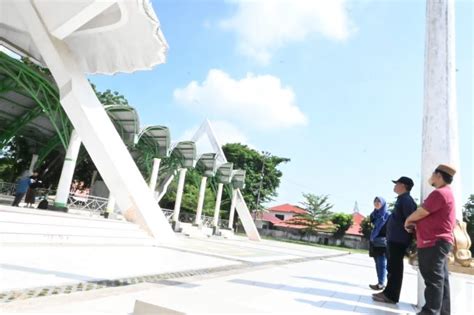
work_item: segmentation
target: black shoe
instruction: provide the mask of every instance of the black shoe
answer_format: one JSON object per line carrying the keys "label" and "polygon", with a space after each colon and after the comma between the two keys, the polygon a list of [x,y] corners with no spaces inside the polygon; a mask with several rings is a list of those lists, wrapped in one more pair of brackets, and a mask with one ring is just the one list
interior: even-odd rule
{"label": "black shoe", "polygon": [[373,290],[379,291],[384,290],[385,286],[378,284],[370,284],[369,287]]}
{"label": "black shoe", "polygon": [[371,295],[373,299],[373,300],[379,302],[391,304],[396,304],[398,303],[385,296],[386,295],[382,292]]}

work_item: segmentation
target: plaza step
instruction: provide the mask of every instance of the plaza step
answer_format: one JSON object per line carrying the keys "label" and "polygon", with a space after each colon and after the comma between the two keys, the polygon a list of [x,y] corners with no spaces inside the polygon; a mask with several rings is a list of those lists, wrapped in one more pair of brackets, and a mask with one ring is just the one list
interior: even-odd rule
{"label": "plaza step", "polygon": [[233,231],[228,229],[220,229],[220,232],[221,236],[225,238],[226,239],[235,239],[236,237]]}
{"label": "plaza step", "polygon": [[198,237],[205,238],[210,237],[214,234],[212,228],[210,228],[202,226],[197,226],[190,223],[180,223],[180,228],[183,228],[182,229],[181,233],[187,236],[200,238]]}
{"label": "plaza step", "polygon": [[131,245],[150,246],[156,244],[155,240],[137,225],[129,222],[117,220],[85,216],[74,214],[52,211],[20,208],[0,205],[0,244],[40,244],[113,245]]}

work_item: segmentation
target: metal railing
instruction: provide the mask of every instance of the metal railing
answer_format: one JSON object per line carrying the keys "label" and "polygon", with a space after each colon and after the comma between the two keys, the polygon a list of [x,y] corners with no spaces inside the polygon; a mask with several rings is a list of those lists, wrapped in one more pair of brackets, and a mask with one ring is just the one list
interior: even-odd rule
{"label": "metal railing", "polygon": [[0,194],[5,195],[11,196],[15,194],[15,187],[16,187],[15,183],[12,183],[0,181]]}
{"label": "metal railing", "polygon": [[[91,195],[83,196],[79,196],[71,193],[68,198],[67,207],[71,213],[79,214],[83,214],[91,216],[96,215],[103,215],[106,211],[109,199]],[[0,181],[0,197],[6,197],[8,200],[14,197],[16,184],[7,182]],[[46,197],[50,202],[51,205],[54,201],[55,190],[44,188],[36,188],[36,195],[39,197]],[[195,219],[195,214],[189,213],[181,213],[179,218],[180,222],[189,223],[194,223]],[[202,215],[202,225],[206,227],[213,227],[213,217]],[[174,210],[162,208],[163,213],[168,221],[172,220]],[[228,228],[228,220],[219,219],[219,228]]]}
{"label": "metal railing", "polygon": [[162,210],[167,220],[170,221],[172,220],[172,215],[173,217],[174,210],[162,208]]}
{"label": "metal railing", "polygon": [[89,195],[85,196],[78,196],[70,193],[68,200],[67,207],[70,210],[77,210],[72,212],[82,211],[89,212],[89,215],[95,215],[93,214],[100,215],[107,211],[106,210],[109,199],[101,197]]}

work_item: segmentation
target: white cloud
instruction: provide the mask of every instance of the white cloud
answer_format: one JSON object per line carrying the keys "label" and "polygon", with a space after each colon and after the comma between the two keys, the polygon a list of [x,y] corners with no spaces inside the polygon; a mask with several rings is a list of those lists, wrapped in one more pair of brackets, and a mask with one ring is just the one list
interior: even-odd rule
{"label": "white cloud", "polygon": [[283,87],[279,78],[271,75],[255,75],[249,72],[244,79],[236,80],[223,71],[211,68],[206,79],[201,83],[193,81],[183,88],[174,90],[174,98],[176,102],[211,117],[233,121],[237,121],[245,125],[259,129],[278,129],[307,124],[307,118],[298,107],[295,102],[295,96],[291,87]]}
{"label": "white cloud", "polygon": [[234,16],[220,22],[220,28],[236,32],[238,42],[238,50],[243,54],[254,58],[262,64],[266,64],[270,61],[273,51],[289,43],[306,40],[311,34],[319,34],[329,39],[342,41],[347,39],[354,30],[349,19],[346,0],[232,0],[237,6],[237,10]]}

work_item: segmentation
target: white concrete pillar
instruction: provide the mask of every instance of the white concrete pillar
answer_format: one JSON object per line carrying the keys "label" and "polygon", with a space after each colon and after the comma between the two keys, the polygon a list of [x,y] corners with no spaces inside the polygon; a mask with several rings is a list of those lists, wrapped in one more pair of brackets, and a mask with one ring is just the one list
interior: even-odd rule
{"label": "white concrete pillar", "polygon": [[[456,100],[455,63],[455,44],[454,11],[455,5],[454,0],[427,0],[426,9],[425,58],[424,81],[424,102],[423,113],[421,179],[421,203],[434,188],[428,184],[428,180],[438,164],[445,163],[454,166],[458,171],[455,177],[452,187],[456,202],[456,218],[462,221],[461,179],[460,174],[458,132]],[[418,271],[418,306],[424,306],[424,284]]]}
{"label": "white concrete pillar", "polygon": [[32,154],[32,158],[30,164],[29,170],[30,174],[35,170],[35,165],[38,159],[38,155],[36,154]]}
{"label": "white concrete pillar", "polygon": [[223,188],[223,183],[219,183],[217,193],[215,206],[213,220],[213,225],[214,227],[218,227],[219,221],[219,215],[221,203]]}
{"label": "white concrete pillar", "polygon": [[112,196],[114,195],[109,194],[109,197],[108,202],[106,208],[106,212],[111,213],[113,213],[115,209],[116,199]]}
{"label": "white concrete pillar", "polygon": [[89,187],[92,188],[95,183],[97,176],[98,173],[97,170],[94,170],[92,175],[91,182]]}
{"label": "white concrete pillar", "polygon": [[235,210],[237,198],[237,189],[232,189],[232,195],[230,211],[229,218],[229,222],[228,227],[229,229],[233,229],[233,224],[234,220]]}
{"label": "white concrete pillar", "polygon": [[181,168],[179,171],[179,175],[177,191],[176,196],[175,205],[173,215],[173,221],[175,222],[179,222],[179,216],[182,198],[184,188],[185,178],[187,170],[186,168]]}
{"label": "white concrete pillar", "polygon": [[457,170],[452,186],[456,204],[456,218],[462,222],[462,211],[461,178],[459,153],[457,107],[456,102],[456,88],[455,41],[455,31],[454,0],[428,0],[426,12],[425,72],[422,146],[421,200],[424,200],[433,189],[427,182],[437,165],[441,163],[453,165]]}
{"label": "white concrete pillar", "polygon": [[201,180],[199,195],[199,197],[196,211],[195,224],[197,225],[201,225],[202,221],[201,219],[202,215],[202,213],[205,197],[205,193],[207,181],[207,177],[205,176],[203,176]]}
{"label": "white concrete pillar", "polygon": [[69,144],[67,149],[59,182],[54,203],[55,206],[60,207],[66,207],[71,185],[73,178],[75,167],[81,144],[81,140],[76,130],[73,130],[70,137]]}
{"label": "white concrete pillar", "polygon": [[153,193],[155,191],[158,175],[161,159],[157,158],[154,158],[153,161],[153,166],[151,176],[149,183],[149,187]]}

